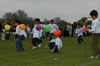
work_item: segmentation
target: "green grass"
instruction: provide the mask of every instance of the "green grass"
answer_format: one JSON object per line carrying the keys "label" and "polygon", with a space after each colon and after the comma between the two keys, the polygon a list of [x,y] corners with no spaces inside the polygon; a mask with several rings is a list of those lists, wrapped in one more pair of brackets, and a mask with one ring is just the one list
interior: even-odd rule
{"label": "green grass", "polygon": [[[4,41],[0,40],[0,66],[99,66],[100,64],[100,58],[98,59],[90,59],[89,57],[92,55],[91,50],[91,37],[85,37],[86,42],[87,46],[87,55],[85,58],[84,53],[84,43],[81,44],[83,45],[78,45],[77,40],[77,38],[64,38],[62,39],[63,43],[63,48],[62,48],[60,53],[55,53],[57,54],[51,53],[50,53],[49,49],[46,49],[45,46],[48,42],[48,39],[44,39],[43,42],[42,47],[35,50],[32,50],[32,47],[31,40],[27,40],[23,41],[23,45],[25,50],[24,52],[17,52],[15,46],[15,40],[6,40]],[[55,59],[56,57],[56,61]]]}

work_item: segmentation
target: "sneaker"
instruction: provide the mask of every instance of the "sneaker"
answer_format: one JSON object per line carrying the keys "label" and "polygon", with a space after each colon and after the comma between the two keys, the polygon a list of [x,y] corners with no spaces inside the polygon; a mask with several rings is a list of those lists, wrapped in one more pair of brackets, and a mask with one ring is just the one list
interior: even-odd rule
{"label": "sneaker", "polygon": [[92,59],[96,57],[92,56],[90,58]]}
{"label": "sneaker", "polygon": [[41,44],[39,44],[38,47],[41,47]]}
{"label": "sneaker", "polygon": [[36,49],[37,47],[36,46],[31,49]]}
{"label": "sneaker", "polygon": [[94,59],[94,58],[97,59],[98,57],[99,56],[94,56],[96,57],[92,56],[89,58]]}

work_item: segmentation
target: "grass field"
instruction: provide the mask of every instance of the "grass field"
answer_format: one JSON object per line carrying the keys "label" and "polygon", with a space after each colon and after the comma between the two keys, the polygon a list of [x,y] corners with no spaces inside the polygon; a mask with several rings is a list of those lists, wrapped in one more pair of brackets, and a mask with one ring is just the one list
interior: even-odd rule
{"label": "grass field", "polygon": [[51,53],[50,54],[49,49],[46,49],[45,46],[48,42],[48,39],[44,39],[43,42],[42,47],[34,50],[32,50],[32,47],[31,40],[27,40],[23,41],[23,45],[25,50],[24,52],[17,52],[15,46],[15,40],[11,40],[1,41],[0,39],[0,66],[100,66],[100,58],[98,59],[92,59],[88,58],[90,57],[92,53],[91,52],[91,37],[85,37],[86,42],[87,46],[87,55],[85,58],[84,53],[84,43],[81,44],[83,45],[78,45],[77,40],[76,42],[77,38],[65,38],[61,39],[63,40],[63,48],[62,48],[60,53],[55,53],[57,54]]}

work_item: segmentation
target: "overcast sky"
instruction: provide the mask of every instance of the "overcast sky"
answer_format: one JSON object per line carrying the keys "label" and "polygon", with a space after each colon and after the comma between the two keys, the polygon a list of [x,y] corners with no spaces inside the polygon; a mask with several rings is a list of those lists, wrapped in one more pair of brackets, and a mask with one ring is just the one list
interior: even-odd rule
{"label": "overcast sky", "polygon": [[69,21],[67,22],[71,22],[79,20],[80,18],[86,16],[84,17],[88,17],[89,16],[89,12],[94,9],[98,10],[99,14],[100,12],[100,0],[0,0],[0,18],[7,12],[14,12],[18,10],[19,9],[24,10],[29,16],[35,18],[33,17],[37,17],[41,19],[42,20],[45,18],[49,19],[57,17],[61,17],[59,18]]}

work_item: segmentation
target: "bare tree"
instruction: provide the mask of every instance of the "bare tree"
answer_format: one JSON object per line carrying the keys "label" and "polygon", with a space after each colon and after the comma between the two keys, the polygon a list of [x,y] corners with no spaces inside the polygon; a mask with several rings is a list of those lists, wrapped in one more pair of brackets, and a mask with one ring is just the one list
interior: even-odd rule
{"label": "bare tree", "polygon": [[27,13],[26,13],[22,10],[18,10],[16,13],[18,17],[19,20],[22,21],[28,20],[28,16]]}
{"label": "bare tree", "polygon": [[5,14],[4,14],[3,18],[9,20],[14,20],[13,13],[9,12]]}
{"label": "bare tree", "polygon": [[54,18],[54,19],[56,23],[61,21],[60,17],[58,17]]}
{"label": "bare tree", "polygon": [[23,22],[24,21],[30,21],[34,19],[32,17],[28,17],[27,13],[22,10],[19,10],[13,13],[11,12],[6,13],[5,15],[4,13],[3,19],[6,19],[11,21],[14,20],[19,20]]}

